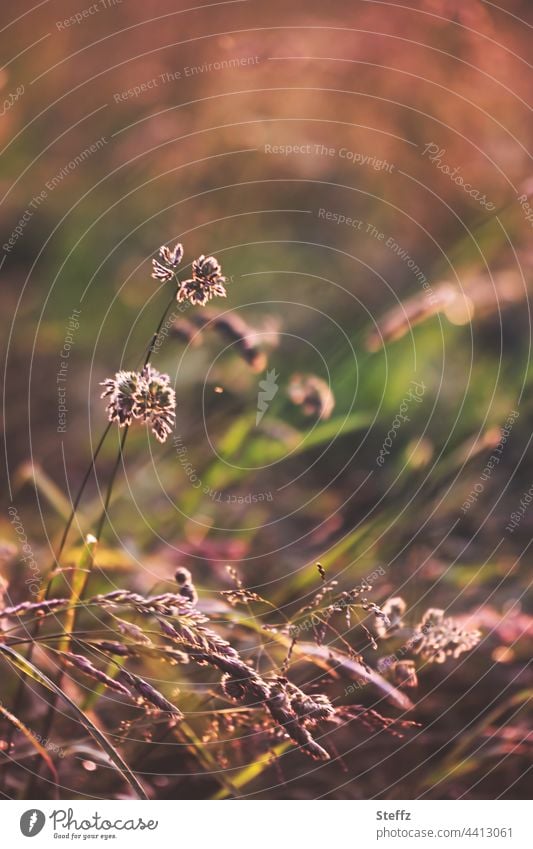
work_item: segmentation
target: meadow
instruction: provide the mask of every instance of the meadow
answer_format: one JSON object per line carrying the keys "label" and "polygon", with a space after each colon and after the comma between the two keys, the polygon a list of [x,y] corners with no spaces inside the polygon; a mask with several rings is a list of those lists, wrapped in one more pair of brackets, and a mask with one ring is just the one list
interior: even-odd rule
{"label": "meadow", "polygon": [[527,798],[531,791],[532,608],[530,554],[533,511],[530,290],[533,282],[531,133],[530,4],[417,0],[409,6],[385,2],[222,2],[189,8],[178,2],[100,2],[75,9],[62,0],[34,6],[7,1],[4,10],[1,143],[3,225],[0,296],[3,346],[4,507],[0,514],[0,789],[5,799],[465,799]]}

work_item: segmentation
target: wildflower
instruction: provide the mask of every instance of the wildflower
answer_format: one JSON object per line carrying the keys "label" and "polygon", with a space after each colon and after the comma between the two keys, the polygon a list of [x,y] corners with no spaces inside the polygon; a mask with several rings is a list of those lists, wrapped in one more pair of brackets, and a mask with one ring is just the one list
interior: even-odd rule
{"label": "wildflower", "polygon": [[169,376],[161,373],[147,364],[141,372],[125,371],[118,371],[114,378],[109,378],[101,384],[105,387],[101,397],[109,397],[109,402],[106,408],[110,421],[118,421],[120,427],[132,425],[134,418],[149,425],[158,440],[163,443],[171,431],[175,423],[175,391],[171,388]]}
{"label": "wildflower", "polygon": [[170,269],[164,266],[155,259],[152,260],[153,269],[152,276],[154,279],[158,279],[165,282],[173,278],[174,272]]}
{"label": "wildflower", "polygon": [[170,379],[168,375],[162,374],[148,364],[142,370],[140,383],[133,412],[134,416],[150,426],[154,435],[163,444],[175,425],[175,393],[170,384]]}
{"label": "wildflower", "polygon": [[176,267],[179,265],[183,257],[183,247],[179,242],[172,249],[164,245],[160,247],[159,253],[161,258],[165,264],[163,264],[156,259],[151,260],[153,268],[152,277],[166,283],[174,277]]}
{"label": "wildflower", "polygon": [[131,424],[133,420],[133,411],[136,401],[136,394],[139,388],[140,374],[133,371],[125,371],[121,370],[115,374],[115,377],[106,379],[102,384],[105,388],[101,396],[102,398],[109,397],[110,399],[106,409],[110,421],[118,421],[120,427]]}
{"label": "wildflower", "polygon": [[177,295],[178,302],[188,301],[192,304],[205,306],[209,300],[215,296],[226,297],[226,290],[224,285],[226,278],[222,276],[220,264],[214,257],[202,255],[192,263],[192,278],[184,281],[179,288]]}
{"label": "wildflower", "polygon": [[172,250],[166,246],[161,246],[160,253],[161,258],[169,265],[176,268],[180,263],[183,257],[184,251],[181,243],[177,243]]}
{"label": "wildflower", "polygon": [[481,638],[481,634],[479,630],[468,631],[464,630],[460,623],[452,617],[445,617],[443,610],[430,608],[425,613],[413,637],[413,651],[429,662],[443,663],[449,655],[456,659],[463,653],[475,647]]}

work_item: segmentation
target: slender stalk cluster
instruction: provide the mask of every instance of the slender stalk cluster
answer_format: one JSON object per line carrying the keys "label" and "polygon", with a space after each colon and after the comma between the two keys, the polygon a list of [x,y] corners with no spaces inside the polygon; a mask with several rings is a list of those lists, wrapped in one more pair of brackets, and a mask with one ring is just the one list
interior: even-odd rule
{"label": "slender stalk cluster", "polygon": [[[333,714],[333,709],[326,695],[307,695],[285,679],[278,676],[271,679],[264,678],[242,660],[238,652],[224,639],[209,626],[209,619],[181,594],[169,593],[148,597],[126,591],[118,590],[88,599],[88,604],[94,604],[103,609],[112,609],[124,607],[142,616],[155,618],[162,633],[178,651],[183,651],[190,661],[202,666],[209,665],[222,673],[222,688],[227,697],[244,706],[263,707],[288,736],[307,754],[316,759],[328,760],[330,756],[327,751],[314,740],[309,730],[316,722]],[[149,684],[136,684],[132,680],[130,672],[121,673],[121,682],[134,686],[142,697],[164,709],[161,699],[149,699]],[[112,653],[123,654],[122,646],[119,642],[117,651],[111,647]],[[146,646],[135,644],[134,650],[144,651]]]}

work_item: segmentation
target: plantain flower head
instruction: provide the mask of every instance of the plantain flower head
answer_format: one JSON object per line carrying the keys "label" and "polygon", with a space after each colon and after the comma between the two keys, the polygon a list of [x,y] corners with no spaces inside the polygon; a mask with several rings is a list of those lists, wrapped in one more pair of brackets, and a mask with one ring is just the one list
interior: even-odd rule
{"label": "plantain flower head", "polygon": [[130,371],[118,371],[113,378],[108,378],[101,384],[105,387],[101,397],[109,399],[106,409],[110,421],[118,421],[120,427],[129,426],[136,420],[148,425],[158,440],[163,443],[171,432],[175,423],[175,408],[176,404],[175,393],[170,384],[170,377],[159,372],[150,365],[146,365],[140,372]]}
{"label": "plantain flower head", "polygon": [[174,278],[175,270],[182,260],[184,251],[181,243],[177,243],[174,248],[170,248],[164,245],[160,247],[159,254],[163,263],[156,259],[152,259],[152,277],[162,282],[166,282]]}
{"label": "plantain flower head", "polygon": [[177,301],[182,302],[188,300],[191,304],[204,306],[215,296],[226,297],[225,278],[221,272],[221,266],[215,257],[202,255],[192,263],[192,277],[181,284],[177,294]]}

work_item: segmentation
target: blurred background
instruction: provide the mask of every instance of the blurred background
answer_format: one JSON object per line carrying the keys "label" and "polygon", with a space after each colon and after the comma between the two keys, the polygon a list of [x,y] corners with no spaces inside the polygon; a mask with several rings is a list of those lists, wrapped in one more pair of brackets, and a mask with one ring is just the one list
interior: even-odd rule
{"label": "blurred background", "polygon": [[[171,292],[151,277],[151,260],[161,244],[184,243],[184,272],[200,254],[216,255],[228,280],[228,300],[213,302],[202,329],[196,312],[173,307],[153,355],[153,366],[170,375],[177,394],[176,434],[162,447],[142,428],[132,431],[114,495],[99,566],[114,586],[149,589],[171,579],[177,565],[187,565],[205,602],[231,585],[225,565],[236,567],[244,583],[288,612],[317,588],[316,560],[346,589],[380,568],[373,599],[402,595],[415,618],[429,606],[446,609],[483,630],[475,652],[423,673],[410,718],[422,723],[399,742],[387,734],[365,734],[347,724],[333,734],[340,758],[318,768],[293,752],[243,782],[243,794],[259,798],[526,797],[531,757],[532,636],[530,581],[531,501],[530,290],[532,281],[531,130],[531,4],[421,0],[407,4],[361,0],[332,3],[232,0],[184,8],[177,0],[17,3],[3,4],[0,139],[2,212],[1,313],[3,325],[6,503],[15,505],[38,564],[46,565],[106,421],[99,383],[120,369],[137,367]],[[71,539],[93,530],[120,437],[113,428],[90,481]],[[171,767],[158,762],[162,793],[209,797],[218,785],[191,759],[173,779]],[[17,559],[19,541],[4,509],[0,529],[12,597],[25,600],[25,566]],[[451,774],[441,769],[460,742],[470,759]],[[260,422],[260,392],[269,396]]]}

